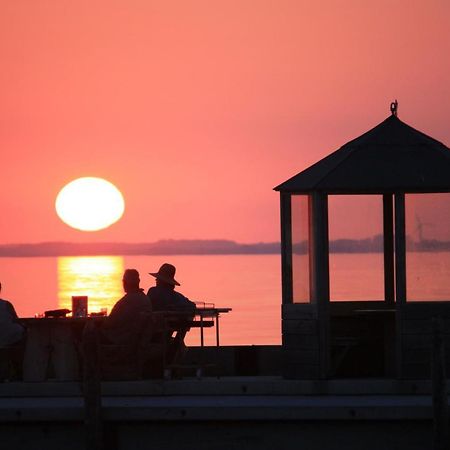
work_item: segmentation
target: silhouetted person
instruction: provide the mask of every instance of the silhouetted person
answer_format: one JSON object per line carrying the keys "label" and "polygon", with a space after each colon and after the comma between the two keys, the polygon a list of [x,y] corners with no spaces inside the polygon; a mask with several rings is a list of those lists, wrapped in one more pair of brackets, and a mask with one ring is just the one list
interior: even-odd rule
{"label": "silhouetted person", "polygon": [[194,312],[196,307],[195,303],[191,301],[181,293],[175,291],[175,286],[181,286],[174,278],[176,270],[175,266],[165,263],[160,268],[158,272],[149,274],[156,278],[156,286],[149,289],[147,294],[152,305],[153,311],[189,311]]}
{"label": "silhouetted person", "polygon": [[[23,337],[24,329],[19,322],[17,314],[12,303],[6,300],[0,298],[0,347],[4,347],[13,345],[20,341]],[[2,286],[0,282],[0,294],[1,292]]]}
{"label": "silhouetted person", "polygon": [[[24,342],[25,332],[24,328],[20,323],[16,312],[11,302],[0,298],[0,347],[6,356],[0,364],[0,378],[19,378],[22,370],[22,364],[24,348]],[[0,282],[0,293],[2,286]]]}
{"label": "silhouetted person", "polygon": [[111,312],[102,325],[99,356],[101,373],[102,377],[109,380],[138,378],[142,376],[143,355],[141,349],[145,339],[151,339],[147,332],[151,332],[151,326],[153,321],[151,304],[148,298],[140,287],[140,280],[138,271],[134,269],[126,269],[122,281],[125,294],[114,306]]}
{"label": "silhouetted person", "polygon": [[[189,321],[194,317],[196,305],[181,293],[175,291],[175,287],[180,285],[174,278],[176,270],[175,266],[165,263],[160,268],[158,272],[149,274],[156,278],[156,286],[149,289],[147,294],[152,306],[154,312],[161,312],[165,311],[187,313],[181,320]],[[167,329],[165,335],[161,334],[154,337],[155,341],[164,339],[169,342],[166,358],[168,363],[176,363],[181,359],[186,350],[184,342],[184,337],[190,327],[186,326],[175,329]],[[171,337],[176,330],[176,336]]]}
{"label": "silhouetted person", "polygon": [[122,281],[124,290],[126,294],[115,304],[110,314],[103,325],[103,336],[110,342],[116,344],[133,344],[136,342],[138,330],[138,322],[141,318],[142,314],[152,314],[152,305],[148,298],[140,287],[140,280],[138,271],[134,269],[127,269],[124,273]]}

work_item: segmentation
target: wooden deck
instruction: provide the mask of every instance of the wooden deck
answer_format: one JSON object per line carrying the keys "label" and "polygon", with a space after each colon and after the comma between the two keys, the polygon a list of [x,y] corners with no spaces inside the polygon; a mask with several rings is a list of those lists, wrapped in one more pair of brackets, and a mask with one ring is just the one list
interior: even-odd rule
{"label": "wooden deck", "polygon": [[[339,380],[323,382],[299,380],[285,380],[280,377],[232,377],[214,378],[206,377],[202,379],[102,382],[101,417],[105,448],[119,450],[155,448],[176,449],[292,449],[296,448],[319,449],[360,449],[363,445],[366,450],[395,449],[421,450],[431,447],[433,436],[431,385],[427,381],[365,380]],[[50,450],[54,448],[74,449],[99,448],[86,446],[84,403],[80,383],[68,382],[24,383],[17,382],[0,384],[0,429],[3,445],[13,445],[16,449],[34,448]]]}

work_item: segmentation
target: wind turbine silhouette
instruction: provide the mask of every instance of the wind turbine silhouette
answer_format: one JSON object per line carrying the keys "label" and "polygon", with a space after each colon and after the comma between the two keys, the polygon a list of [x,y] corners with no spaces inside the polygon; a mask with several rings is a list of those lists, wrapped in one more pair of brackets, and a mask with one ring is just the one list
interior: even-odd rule
{"label": "wind turbine silhouette", "polygon": [[434,226],[434,224],[427,222],[422,222],[418,214],[416,212],[415,216],[416,222],[416,230],[418,235],[419,241],[417,242],[421,243],[424,241],[424,237],[423,230],[425,226]]}

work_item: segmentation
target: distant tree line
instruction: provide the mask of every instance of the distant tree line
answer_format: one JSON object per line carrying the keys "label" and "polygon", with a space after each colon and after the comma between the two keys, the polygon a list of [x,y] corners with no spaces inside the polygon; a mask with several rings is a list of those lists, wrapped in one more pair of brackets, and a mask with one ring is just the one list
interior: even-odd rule
{"label": "distant tree line", "polygon": [[[121,255],[215,255],[238,254],[280,254],[281,247],[279,242],[259,243],[244,244],[229,240],[170,240],[161,240],[151,243],[80,243],[58,242],[47,242],[32,244],[8,244],[0,245],[0,257],[65,256]],[[374,253],[383,251],[383,235],[377,235],[370,238],[360,239],[337,239],[329,242],[330,253]],[[408,251],[450,251],[450,241],[424,240],[417,242],[407,236],[406,243]],[[306,254],[308,249],[308,241],[293,242],[293,253],[298,254]]]}

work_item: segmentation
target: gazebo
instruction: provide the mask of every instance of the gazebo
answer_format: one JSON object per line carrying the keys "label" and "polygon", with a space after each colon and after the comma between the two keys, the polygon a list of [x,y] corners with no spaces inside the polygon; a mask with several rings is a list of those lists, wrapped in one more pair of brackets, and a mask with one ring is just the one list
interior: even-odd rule
{"label": "gazebo", "polygon": [[[424,281],[425,266],[449,256],[450,239],[424,239],[425,229],[432,227],[414,212],[414,203],[420,201],[428,217],[438,214],[440,222],[447,221],[443,229],[450,230],[450,217],[442,215],[442,205],[450,205],[450,152],[448,147],[401,121],[397,116],[397,101],[391,103],[391,115],[375,127],[275,188],[280,193],[281,211],[282,275],[282,339],[285,377],[301,379],[324,379],[342,376],[351,377],[368,376],[398,378],[426,378],[430,373],[431,317],[438,316],[444,317],[444,324],[450,325],[450,294],[443,289],[428,295],[424,287],[431,288],[434,281]],[[356,258],[359,252],[378,254],[381,286],[376,298],[340,298],[336,302],[330,294],[330,284],[334,275],[330,268],[331,248],[330,223],[333,219],[329,205],[341,197],[350,200],[365,200],[379,206],[380,234],[378,239],[343,242],[354,247],[338,250]],[[450,285],[450,265],[438,274],[445,287]],[[366,282],[362,270],[358,272],[360,285]],[[450,330],[448,325],[444,331],[445,339],[450,338]]]}

